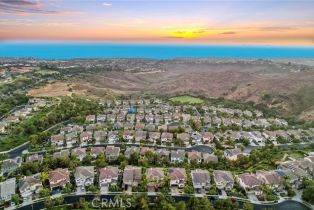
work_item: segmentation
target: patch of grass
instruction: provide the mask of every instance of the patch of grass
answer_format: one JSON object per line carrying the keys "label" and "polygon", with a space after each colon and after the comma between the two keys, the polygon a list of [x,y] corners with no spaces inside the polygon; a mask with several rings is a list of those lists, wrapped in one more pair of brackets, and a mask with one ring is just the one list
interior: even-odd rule
{"label": "patch of grass", "polygon": [[304,157],[304,152],[300,151],[291,151],[290,153],[290,157],[291,156],[294,158],[299,159],[303,159]]}
{"label": "patch of grass", "polygon": [[177,97],[173,97],[169,99],[171,101],[176,103],[177,101],[177,103],[190,104],[202,104],[204,101],[201,99],[196,97],[190,96],[175,96]]}
{"label": "patch of grass", "polygon": [[48,70],[42,70],[36,71],[36,74],[39,74],[43,76],[47,75],[60,74],[60,72],[51,70],[46,69]]}

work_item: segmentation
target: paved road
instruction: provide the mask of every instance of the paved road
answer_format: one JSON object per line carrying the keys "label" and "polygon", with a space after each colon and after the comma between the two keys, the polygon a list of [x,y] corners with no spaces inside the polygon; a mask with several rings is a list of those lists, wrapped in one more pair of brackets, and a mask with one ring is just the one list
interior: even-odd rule
{"label": "paved road", "polygon": [[[280,203],[270,204],[253,204],[254,208],[254,210],[261,210],[267,208],[267,209],[271,208],[274,210],[311,210],[311,208],[299,202],[291,200],[286,200]],[[111,194],[104,195],[90,194],[86,194],[78,195],[74,194],[68,195],[64,195],[64,204],[69,204],[73,203],[78,202],[80,198],[85,198],[85,200],[89,202],[93,201],[94,198],[107,199],[113,199],[117,195],[121,195],[121,193],[113,193]],[[30,204],[23,206],[22,205],[17,208],[19,210],[41,209],[44,208],[44,199],[42,199],[34,202]],[[179,196],[170,196],[177,201],[188,201],[191,197],[196,195],[183,195]],[[219,199],[218,196],[208,196],[208,199],[212,202],[213,202],[218,199]],[[237,200],[240,206],[241,207],[246,200],[234,198],[230,198],[236,200]],[[156,196],[157,195],[148,195],[150,202],[155,202]]]}

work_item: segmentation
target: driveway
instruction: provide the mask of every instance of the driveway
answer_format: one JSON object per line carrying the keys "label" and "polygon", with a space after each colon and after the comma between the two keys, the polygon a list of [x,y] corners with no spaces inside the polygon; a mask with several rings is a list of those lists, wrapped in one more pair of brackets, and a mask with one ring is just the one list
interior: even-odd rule
{"label": "driveway", "polygon": [[85,189],[81,188],[82,187],[77,187],[76,190],[76,194],[84,194],[85,193]]}
{"label": "driveway", "polygon": [[256,201],[254,202],[258,201],[258,200],[254,192],[247,192],[248,199],[252,201]]}
{"label": "driveway", "polygon": [[108,194],[109,190],[109,187],[107,186],[102,186],[100,190],[101,194]]}

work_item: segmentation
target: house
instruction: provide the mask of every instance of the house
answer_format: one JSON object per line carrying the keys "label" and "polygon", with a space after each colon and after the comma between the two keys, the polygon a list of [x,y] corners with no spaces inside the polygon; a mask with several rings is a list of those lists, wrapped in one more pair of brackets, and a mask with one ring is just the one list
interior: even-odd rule
{"label": "house", "polygon": [[61,147],[65,146],[64,145],[64,135],[60,134],[56,135],[51,136],[51,142],[52,146]]}
{"label": "house", "polygon": [[102,123],[106,122],[106,115],[97,115],[97,123]]}
{"label": "house", "polygon": [[157,149],[154,151],[156,152],[154,153],[159,155],[159,157],[163,158],[167,158],[167,160],[169,160],[169,156],[170,152],[166,149],[160,148],[161,149]]}
{"label": "house", "polygon": [[191,145],[190,144],[190,135],[187,133],[178,133],[177,135],[177,139],[179,139],[183,141],[185,146]]}
{"label": "house", "polygon": [[92,124],[87,125],[85,127],[85,131],[93,132],[97,129],[98,128],[96,127],[100,125]]}
{"label": "house", "polygon": [[134,138],[134,131],[132,130],[124,130],[123,134],[123,138],[125,141],[132,142]]}
{"label": "house", "polygon": [[203,144],[202,143],[202,135],[198,132],[196,131],[192,133],[191,136],[192,142],[197,145]]}
{"label": "house", "polygon": [[148,136],[149,135],[148,141],[151,143],[155,144],[156,142],[156,141],[160,140],[161,134],[158,132],[149,132]]}
{"label": "house", "polygon": [[[280,164],[278,167],[278,172],[277,170],[278,175],[282,176],[286,176],[289,177],[289,181],[291,185],[298,189],[302,186],[302,182],[303,178],[307,178],[310,179],[311,177],[307,171],[300,167],[298,161],[289,161],[281,163]],[[306,162],[308,162],[307,160]]]}
{"label": "house", "polygon": [[182,120],[185,124],[186,123],[191,119],[191,115],[189,114],[184,114],[186,113],[182,114]]}
{"label": "house", "polygon": [[181,113],[173,113],[173,120],[175,121],[179,121],[180,123],[181,119]]}
{"label": "house", "polygon": [[118,181],[119,170],[118,167],[108,166],[107,167],[100,169],[99,176],[99,186],[100,188],[109,186],[113,185],[117,185]]}
{"label": "house", "polygon": [[135,124],[135,130],[137,131],[144,130],[145,126],[145,125],[146,124],[142,123],[139,122]]}
{"label": "house", "polygon": [[70,155],[70,154],[69,150],[60,150],[62,151],[55,152],[53,155],[54,158],[65,157],[69,157]]}
{"label": "house", "polygon": [[196,169],[191,171],[191,174],[193,186],[195,193],[200,194],[204,194],[209,190],[210,186],[210,175],[208,171],[206,170],[198,169]]}
{"label": "house", "polygon": [[106,159],[109,161],[113,161],[117,160],[120,152],[120,147],[111,146],[107,146],[105,151]]}
{"label": "house", "polygon": [[95,141],[99,143],[101,142],[105,142],[107,136],[107,132],[105,131],[95,131],[94,133],[94,137]]}
{"label": "house", "polygon": [[220,190],[222,190],[231,191],[234,185],[234,179],[231,173],[232,172],[220,170],[214,170],[213,175],[214,180],[217,188]]}
{"label": "house", "polygon": [[119,141],[119,136],[118,131],[109,131],[108,136],[108,143],[111,144],[115,143]]}
{"label": "house", "polygon": [[140,148],[135,146],[130,146],[132,147],[127,147],[124,153],[124,155],[127,159],[131,159],[130,158],[133,153],[135,153],[139,154],[140,150]]}
{"label": "house", "polygon": [[0,134],[2,134],[6,133],[6,131],[7,123],[3,122],[0,122]]}
{"label": "house", "polygon": [[154,124],[150,123],[151,124],[146,124],[145,126],[145,130],[146,130],[150,132],[152,132],[156,130],[156,126]]}
{"label": "house", "polygon": [[21,179],[20,180],[18,185],[20,193],[23,199],[27,200],[27,199],[32,197],[34,195],[39,194],[39,193],[43,187],[42,183],[40,179],[40,173],[38,173],[30,176],[26,176]]}
{"label": "house", "polygon": [[149,192],[153,192],[157,191],[158,188],[162,187],[164,183],[163,182],[165,176],[164,175],[163,168],[148,168],[146,171],[146,178],[148,183],[147,184],[148,190]]}
{"label": "house", "polygon": [[135,134],[135,140],[136,142],[140,142],[142,140],[146,140],[147,134],[147,132],[145,131],[136,131]]}
{"label": "house", "polygon": [[172,114],[166,113],[164,115],[163,114],[164,120],[166,124],[172,120]]}
{"label": "house", "polygon": [[129,114],[131,113],[127,114],[127,118],[126,116],[127,119],[125,119],[129,122],[134,122],[135,120],[135,114]]}
{"label": "house", "polygon": [[64,188],[68,182],[69,183],[70,183],[70,179],[69,174],[70,174],[67,168],[63,169],[59,168],[58,169],[51,171],[48,174],[48,178],[51,191],[52,190],[58,188]]}
{"label": "house", "polygon": [[154,121],[156,125],[157,125],[161,124],[163,120],[163,116],[158,114],[155,114],[154,117]]}
{"label": "house", "polygon": [[181,189],[185,187],[185,183],[187,179],[187,175],[185,169],[183,168],[169,168],[168,173],[169,178],[170,176],[170,181],[169,183],[170,187],[176,187],[181,188]]}
{"label": "house", "polygon": [[201,163],[202,161],[202,153],[197,151],[190,151],[192,152],[188,152],[188,162],[190,165],[191,161],[195,161],[197,163]]}
{"label": "house", "polygon": [[171,132],[177,130],[179,128],[180,124],[179,122],[175,121],[176,122],[172,122],[168,124],[167,123],[167,128],[169,132]]}
{"label": "house", "polygon": [[76,132],[73,132],[65,134],[65,138],[66,144],[67,147],[71,147],[75,144],[76,144],[78,139],[77,138],[77,134]]}
{"label": "house", "polygon": [[133,130],[134,128],[134,123],[132,122],[126,122],[124,125],[124,130]]}
{"label": "house", "polygon": [[91,150],[91,154],[93,158],[97,158],[97,156],[104,154],[105,148],[103,147],[92,147]]}
{"label": "house", "polygon": [[[144,121],[145,117],[144,113],[144,109],[138,109],[138,113],[139,112],[136,116],[136,122],[139,123]],[[145,127],[145,124],[144,123],[140,123],[143,124]]]}
{"label": "house", "polygon": [[172,143],[173,135],[172,133],[164,132],[163,134],[162,132],[161,139],[161,143],[164,144],[168,143]]}
{"label": "house", "polygon": [[209,163],[211,162],[215,164],[219,163],[218,162],[218,158],[217,156],[213,154],[203,153],[203,160],[205,163]]}
{"label": "house", "polygon": [[117,121],[120,122],[124,122],[125,120],[125,115],[126,117],[125,113],[120,113],[118,114],[117,115]]}
{"label": "house", "polygon": [[96,116],[94,115],[90,115],[86,116],[86,122],[89,123],[95,123],[96,119]]}
{"label": "house", "polygon": [[275,171],[271,171],[257,170],[256,173],[257,177],[261,180],[262,180],[264,184],[268,186],[274,190],[278,191],[282,191],[284,187],[283,184],[283,178],[278,175]]}
{"label": "house", "polygon": [[147,147],[141,147],[140,152],[140,154],[142,157],[145,156],[146,153],[148,152],[152,152],[155,150],[153,148]]}
{"label": "house", "polygon": [[182,163],[184,161],[185,157],[185,151],[183,150],[172,150],[171,153],[171,163]]}
{"label": "house", "polygon": [[150,114],[146,114],[145,117],[145,122],[149,123],[153,123],[154,121],[154,115]]}
{"label": "house", "polygon": [[74,176],[75,178],[75,182],[78,189],[79,187],[82,191],[83,190],[88,186],[93,185],[94,181],[94,166],[80,166],[76,168]]}
{"label": "house", "polygon": [[43,159],[43,155],[37,154],[33,154],[28,156],[27,156],[25,160],[27,162],[37,162],[41,163]]}
{"label": "house", "polygon": [[165,124],[161,124],[163,125],[158,125],[157,130],[160,132],[166,132],[167,130],[167,125]]}
{"label": "house", "polygon": [[116,115],[114,114],[107,114],[106,117],[107,121],[113,123],[116,121]]}
{"label": "house", "polygon": [[1,175],[8,173],[14,172],[17,168],[21,166],[22,162],[22,158],[21,157],[17,157],[13,159],[9,159],[3,160],[3,161],[1,165]]}
{"label": "house", "polygon": [[12,196],[13,195],[15,194],[16,184],[16,178],[12,178],[5,181],[1,182],[0,183],[0,201],[10,201]]}
{"label": "house", "polygon": [[80,135],[80,140],[81,146],[85,146],[92,141],[93,133],[90,131],[84,131],[86,132],[82,132]]}
{"label": "house", "polygon": [[240,148],[236,148],[234,149],[227,149],[224,151],[224,155],[227,159],[232,160],[237,160],[240,155],[244,155],[241,150]]}
{"label": "house", "polygon": [[10,124],[16,124],[20,122],[19,118],[17,116],[11,115],[8,117],[7,117],[5,121]]}
{"label": "house", "polygon": [[203,143],[206,144],[208,144],[212,142],[213,138],[213,134],[209,132],[202,132],[201,134]]}
{"label": "house", "polygon": [[131,166],[127,166],[124,168],[123,177],[123,188],[130,192],[132,191],[132,187],[134,187],[138,186],[141,181],[142,175],[142,168],[140,167]]}
{"label": "house", "polygon": [[72,151],[72,155],[76,155],[77,159],[80,159],[78,160],[82,161],[86,155],[86,150],[85,148],[77,147],[79,148],[74,148]]}
{"label": "house", "polygon": [[243,173],[245,174],[241,174],[238,176],[238,180],[240,185],[243,189],[248,190],[248,191],[253,190],[256,195],[260,195],[261,193],[262,192],[258,189],[263,183],[263,181],[259,179],[258,178],[255,174]]}

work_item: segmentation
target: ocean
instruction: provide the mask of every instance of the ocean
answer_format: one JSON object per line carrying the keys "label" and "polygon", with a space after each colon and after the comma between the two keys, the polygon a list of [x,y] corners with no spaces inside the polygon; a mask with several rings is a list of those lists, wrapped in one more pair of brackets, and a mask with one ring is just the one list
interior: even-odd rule
{"label": "ocean", "polygon": [[260,46],[208,45],[190,45],[168,44],[127,44],[105,43],[59,42],[0,42],[0,57],[23,58],[60,59],[87,58],[142,58],[163,59],[186,58],[201,58],[205,57],[218,58],[303,58],[314,58],[314,47]]}

